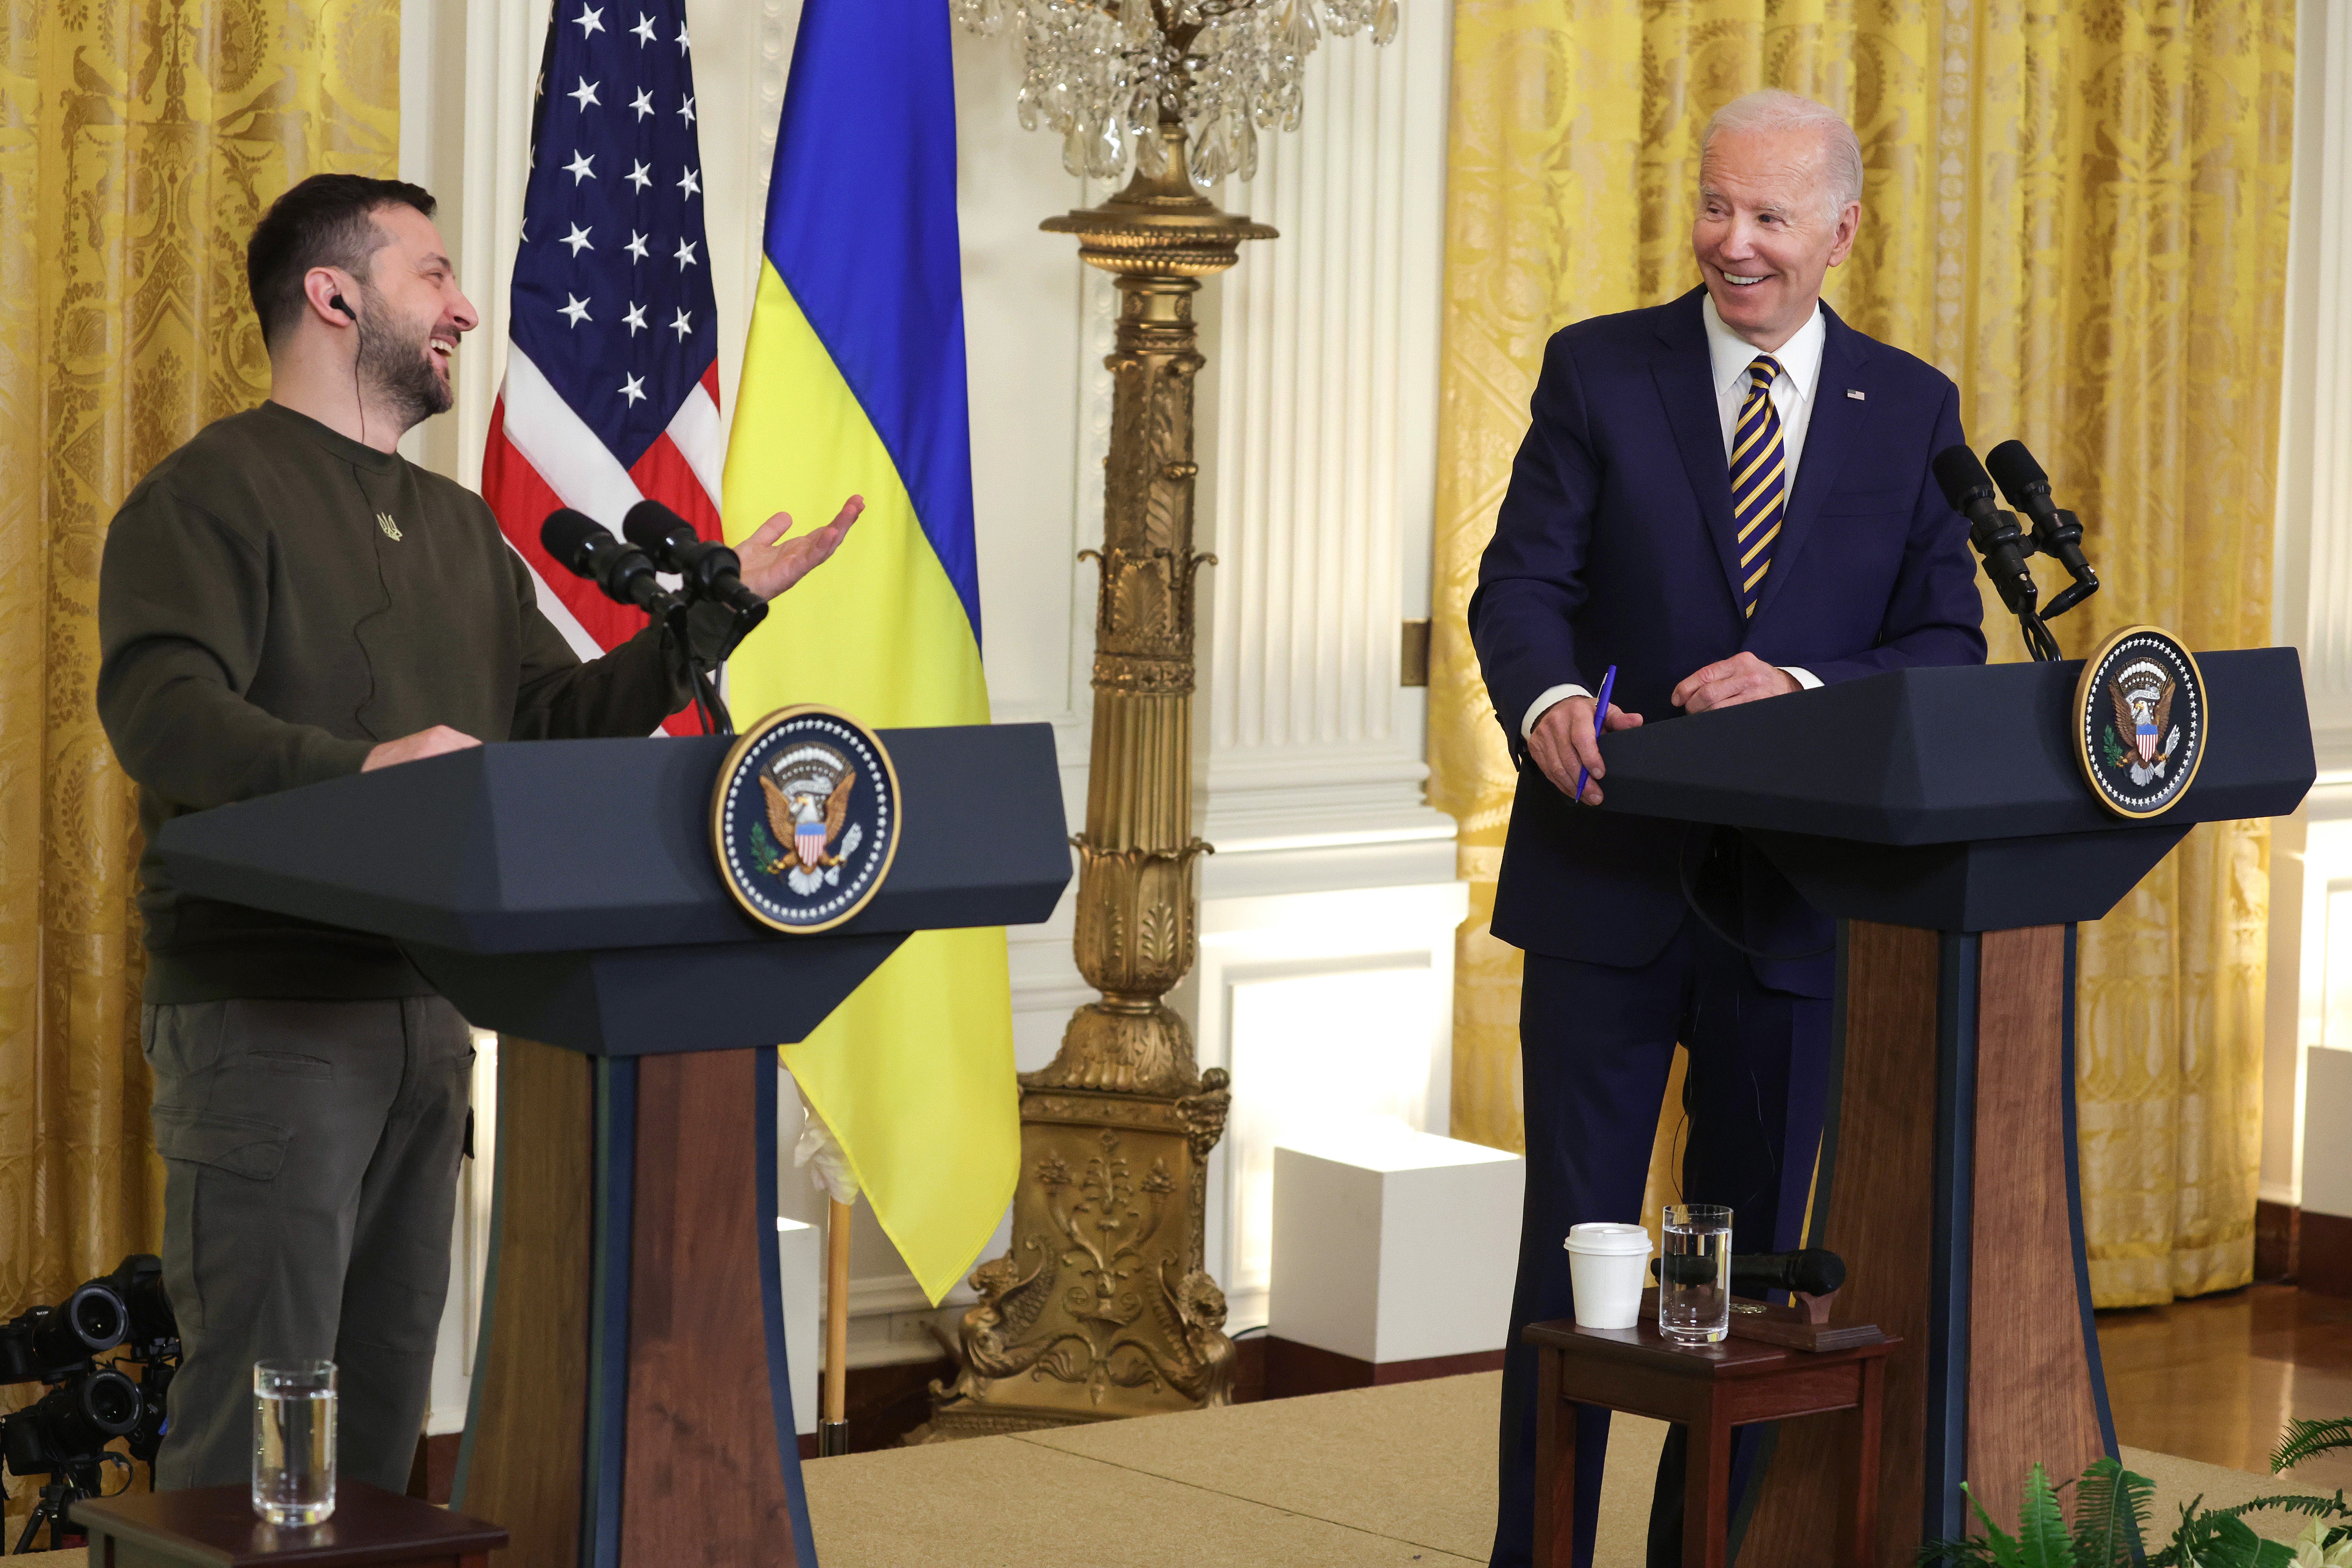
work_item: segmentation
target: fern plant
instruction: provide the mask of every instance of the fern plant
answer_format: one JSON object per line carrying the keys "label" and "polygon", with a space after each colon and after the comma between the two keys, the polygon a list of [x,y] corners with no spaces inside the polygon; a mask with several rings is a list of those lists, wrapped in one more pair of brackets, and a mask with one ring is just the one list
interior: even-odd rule
{"label": "fern plant", "polygon": [[2336,1449],[2352,1448],[2352,1417],[2326,1421],[2291,1419],[2270,1461],[2272,1473],[2276,1474],[2317,1454]]}
{"label": "fern plant", "polygon": [[[2025,1485],[2015,1537],[2000,1529],[1967,1487],[1962,1488],[1983,1534],[1927,1543],[1917,1559],[1924,1568],[2331,1568],[2352,1544],[2352,1514],[2342,1490],[2331,1497],[2294,1494],[2266,1496],[2224,1509],[2203,1510],[2201,1496],[2180,1509],[2180,1522],[2159,1552],[2148,1552],[2146,1533],[2154,1482],[2104,1456],[2074,1480],[2053,1484],[2041,1465],[2034,1466]],[[2327,1421],[2291,1420],[2271,1461],[2273,1475],[2324,1451],[2352,1448],[2352,1419]],[[2294,1545],[2258,1538],[2242,1516],[2264,1510],[2310,1515],[2312,1523]],[[2061,1498],[2071,1489],[2074,1504],[2070,1525]]]}

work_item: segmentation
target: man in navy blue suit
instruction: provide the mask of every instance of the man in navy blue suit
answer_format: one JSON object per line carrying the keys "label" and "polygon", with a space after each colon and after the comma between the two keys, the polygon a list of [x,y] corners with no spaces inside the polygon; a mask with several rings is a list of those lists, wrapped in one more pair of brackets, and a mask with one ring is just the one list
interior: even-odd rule
{"label": "man in navy blue suit", "polygon": [[[1706,132],[1693,247],[1704,285],[1668,305],[1577,322],[1549,341],[1525,437],[1467,617],[1487,687],[1521,769],[1491,929],[1527,954],[1520,1020],[1528,1174],[1503,1400],[1496,1568],[1531,1562],[1535,1363],[1517,1337],[1526,1323],[1573,1314],[1565,1235],[1576,1222],[1636,1220],[1675,1043],[1689,1048],[1680,1199],[1735,1209],[1735,1251],[1798,1246],[1822,1126],[1830,1028],[1833,927],[1733,833],[1591,810],[1603,797],[1593,694],[1611,665],[1619,669],[1607,729],[1757,700],[1899,667],[1983,662],[1986,647],[1966,527],[1929,477],[1933,455],[1962,440],[1956,387],[1931,366],[1849,328],[1819,298],[1825,274],[1849,255],[1861,220],[1862,162],[1854,133],[1832,110],[1789,93],[1756,92],[1719,110]],[[1584,1409],[1578,1426],[1577,1568],[1591,1563],[1608,1417]]]}

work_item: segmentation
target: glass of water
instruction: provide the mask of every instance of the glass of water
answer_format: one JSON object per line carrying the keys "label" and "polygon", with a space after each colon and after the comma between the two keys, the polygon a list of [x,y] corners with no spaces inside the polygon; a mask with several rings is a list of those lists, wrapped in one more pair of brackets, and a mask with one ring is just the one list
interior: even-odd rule
{"label": "glass of water", "polygon": [[1729,1275],[1733,1211],[1725,1205],[1670,1205],[1664,1208],[1658,1307],[1658,1327],[1664,1337],[1688,1344],[1720,1342],[1727,1333],[1730,1303]]}
{"label": "glass of water", "polygon": [[255,1513],[274,1526],[309,1526],[327,1521],[335,1510],[337,1393],[335,1363],[326,1360],[258,1361],[255,1366],[255,1439],[251,1492]]}

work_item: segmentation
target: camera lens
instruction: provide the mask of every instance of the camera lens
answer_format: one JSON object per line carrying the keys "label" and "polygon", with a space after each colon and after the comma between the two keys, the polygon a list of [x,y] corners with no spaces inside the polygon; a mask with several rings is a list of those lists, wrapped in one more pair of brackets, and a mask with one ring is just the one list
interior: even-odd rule
{"label": "camera lens", "polygon": [[69,1298],[63,1314],[79,1339],[93,1352],[107,1350],[122,1342],[128,1331],[128,1313],[122,1300],[109,1287],[93,1282],[82,1286]]}

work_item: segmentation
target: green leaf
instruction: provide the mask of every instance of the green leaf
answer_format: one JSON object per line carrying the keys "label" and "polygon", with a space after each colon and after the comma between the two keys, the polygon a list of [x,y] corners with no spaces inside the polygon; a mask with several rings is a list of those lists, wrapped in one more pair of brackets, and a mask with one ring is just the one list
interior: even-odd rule
{"label": "green leaf", "polygon": [[2202,1500],[2200,1496],[2179,1507],[2180,1521],[2165,1550],[2147,1558],[2147,1568],[2198,1568],[2200,1560],[2198,1552],[2210,1533],[2210,1528],[2200,1528],[2201,1517],[2196,1511]]}
{"label": "green leaf", "polygon": [[2117,1458],[2103,1456],[2087,1468],[2077,1483],[2073,1541],[2076,1568],[2128,1568],[2143,1556],[2146,1510],[2153,1497],[2154,1486],[2152,1479],[2124,1469]]}
{"label": "green leaf", "polygon": [[2003,1532],[1985,1511],[1969,1485],[1963,1482],[1962,1490],[1984,1531],[1989,1560],[2000,1568],[2028,1568],[2027,1561],[2023,1555],[2019,1542]]}
{"label": "green leaf", "polygon": [[2056,1497],[2044,1468],[2037,1462],[2032,1468],[2024,1490],[2021,1510],[2020,1549],[2024,1568],[2072,1568],[2074,1559],[2073,1548]]}
{"label": "green leaf", "polygon": [[2220,1568],[2273,1568],[2278,1563],[2293,1563],[2293,1552],[2281,1543],[2266,1542],[2258,1537],[2245,1522],[2231,1513],[2210,1514],[2216,1529],[2212,1545],[2200,1562]]}
{"label": "green leaf", "polygon": [[2340,1448],[2352,1448],[2352,1417],[2326,1421],[2298,1419],[2289,1421],[2279,1446],[2270,1459],[2273,1475],[2317,1454]]}
{"label": "green leaf", "polygon": [[2214,1511],[2215,1517],[2236,1516],[2253,1511],[2274,1510],[2319,1517],[2352,1517],[2352,1504],[2347,1503],[2342,1490],[2331,1497],[2294,1494],[2286,1494],[2265,1496]]}

